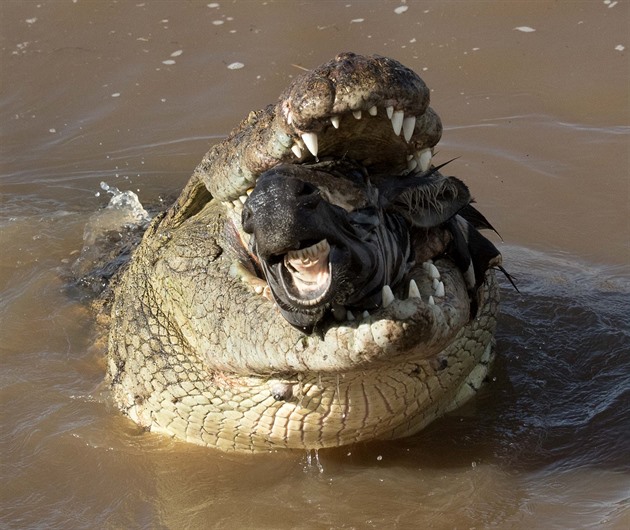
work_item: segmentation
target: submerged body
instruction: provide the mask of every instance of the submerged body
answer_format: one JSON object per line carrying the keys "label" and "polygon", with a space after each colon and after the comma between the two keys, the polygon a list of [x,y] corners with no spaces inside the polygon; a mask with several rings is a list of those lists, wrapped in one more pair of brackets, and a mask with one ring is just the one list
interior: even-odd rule
{"label": "submerged body", "polygon": [[344,54],[295,80],[275,104],[253,114],[206,155],[175,205],[152,222],[126,270],[115,283],[109,344],[108,373],[117,405],[141,426],[194,443],[243,452],[283,447],[312,449],[413,434],[440,415],[468,400],[481,385],[491,362],[498,294],[492,267],[500,266],[500,254],[476,229],[490,226],[470,204],[472,200],[464,183],[431,167],[431,153],[441,134],[440,120],[429,106],[428,89],[418,76],[392,59]]}

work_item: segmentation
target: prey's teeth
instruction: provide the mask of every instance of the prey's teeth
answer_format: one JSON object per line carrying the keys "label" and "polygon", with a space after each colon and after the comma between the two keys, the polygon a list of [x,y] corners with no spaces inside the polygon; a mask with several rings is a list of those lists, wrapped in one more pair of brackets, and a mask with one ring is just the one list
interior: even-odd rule
{"label": "prey's teeth", "polygon": [[430,305],[435,305],[435,303],[433,297],[434,296],[429,296],[428,303]]}
{"label": "prey's teeth", "polygon": [[355,316],[353,314],[350,310],[347,310],[346,315],[346,319],[349,321],[353,321],[355,320]]}
{"label": "prey's teeth", "polygon": [[421,297],[419,290],[416,283],[414,279],[410,279],[409,285],[408,298],[416,298],[420,299]]}
{"label": "prey's teeth", "polygon": [[426,270],[428,272],[431,279],[439,279],[440,275],[439,271],[436,266],[432,263],[428,263]]}
{"label": "prey's teeth", "polygon": [[386,112],[389,119],[392,119],[393,114],[394,110],[393,106],[390,106],[386,107]]}
{"label": "prey's teeth", "polygon": [[388,285],[384,285],[382,289],[382,306],[383,308],[387,308],[395,299],[395,298],[392,291],[390,286]]}
{"label": "prey's teeth", "polygon": [[250,188],[246,190],[246,194],[249,196],[253,192],[254,188],[252,188],[254,187]]}
{"label": "prey's teeth", "polygon": [[405,117],[402,125],[403,133],[405,141],[409,142],[413,134],[415,128],[416,120],[416,116],[412,116],[408,117]]}
{"label": "prey's teeth", "polygon": [[248,195],[242,195],[238,197],[240,198],[239,199],[242,204],[244,204],[246,201],[248,197],[246,196]]}
{"label": "prey's teeth", "polygon": [[393,129],[396,136],[399,136],[402,129],[403,122],[404,118],[404,111],[394,111],[391,120]]}
{"label": "prey's teeth", "polygon": [[443,297],[445,294],[445,289],[444,285],[442,281],[439,281],[437,287],[435,288],[435,292],[436,296],[441,297]]}
{"label": "prey's teeth", "polygon": [[407,161],[407,167],[409,171],[413,171],[417,166],[417,162],[414,159]]}
{"label": "prey's teeth", "polygon": [[364,312],[363,310],[362,316],[365,320],[365,318],[369,318],[370,315],[368,311],[366,309]]}
{"label": "prey's teeth", "polygon": [[318,138],[316,133],[308,132],[302,134],[301,137],[304,143],[310,152],[313,156],[317,156],[318,150]]}
{"label": "prey's teeth", "polygon": [[368,109],[368,113],[372,116],[376,116],[377,114],[377,107],[374,105]]}
{"label": "prey's teeth", "polygon": [[332,116],[330,119],[331,123],[335,129],[339,129],[340,124],[340,120],[339,116]]}
{"label": "prey's teeth", "polygon": [[362,111],[360,110],[356,110],[352,112],[353,116],[357,119],[361,119],[362,115]]}
{"label": "prey's teeth", "polygon": [[425,148],[417,153],[417,157],[420,167],[421,171],[426,171],[430,168],[432,156],[430,148]]}
{"label": "prey's teeth", "polygon": [[302,151],[298,144],[294,144],[291,148],[292,151],[297,158],[301,158],[302,156]]}

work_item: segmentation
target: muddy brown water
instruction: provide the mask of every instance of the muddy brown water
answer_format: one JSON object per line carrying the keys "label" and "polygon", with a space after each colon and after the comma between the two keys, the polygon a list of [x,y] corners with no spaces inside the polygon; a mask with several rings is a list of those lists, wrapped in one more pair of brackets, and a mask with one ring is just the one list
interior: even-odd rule
{"label": "muddy brown water", "polygon": [[[0,275],[2,458],[0,527],[18,528],[630,528],[630,437],[629,96],[629,5],[627,1],[421,2],[356,1],[320,2],[3,0],[1,4],[1,150]],[[99,182],[136,192],[146,205],[178,192],[205,151],[251,111],[273,101],[294,76],[346,50],[389,55],[418,71],[432,89],[432,103],[446,126],[436,162],[458,157],[448,170],[468,182],[481,209],[500,231],[506,266],[518,280],[520,295],[503,280],[502,315],[497,337],[499,358],[491,381],[476,400],[411,438],[312,453],[282,452],[250,456],[228,455],[140,431],[113,408],[101,386],[104,370],[102,347],[92,342],[92,321],[81,292],[71,287],[70,267],[83,245],[84,225],[109,200]]]}

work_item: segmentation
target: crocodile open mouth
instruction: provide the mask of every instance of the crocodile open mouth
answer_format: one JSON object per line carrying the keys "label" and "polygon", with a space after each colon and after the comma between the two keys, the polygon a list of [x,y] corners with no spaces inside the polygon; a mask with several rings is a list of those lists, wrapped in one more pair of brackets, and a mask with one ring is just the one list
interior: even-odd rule
{"label": "crocodile open mouth", "polygon": [[[342,321],[353,320],[358,314],[365,318],[376,311],[410,317],[418,314],[419,306],[441,306],[449,313],[457,297],[466,300],[465,319],[470,315],[470,299],[488,267],[499,263],[500,255],[475,229],[490,226],[469,204],[472,200],[465,184],[453,177],[443,177],[432,165],[432,149],[441,136],[441,122],[429,106],[429,90],[418,76],[391,59],[344,54],[298,79],[282,94],[275,108],[275,120],[265,132],[271,136],[266,146],[263,164],[246,179],[231,206],[241,213],[243,230],[250,235],[249,252],[263,274],[241,273],[242,278],[278,304],[284,317],[299,329],[310,330],[329,314]],[[468,247],[471,238],[482,256],[475,260]],[[407,301],[404,311],[395,309],[398,301]]]}

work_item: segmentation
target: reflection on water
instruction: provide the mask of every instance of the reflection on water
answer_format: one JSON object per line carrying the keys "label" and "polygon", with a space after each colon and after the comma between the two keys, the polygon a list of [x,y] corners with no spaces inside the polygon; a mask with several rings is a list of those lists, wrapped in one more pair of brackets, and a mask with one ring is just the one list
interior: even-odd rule
{"label": "reflection on water", "polygon": [[[630,368],[630,274],[628,250],[628,150],[627,37],[629,6],[623,2],[407,3],[407,11],[395,12],[404,2],[319,3],[167,2],[42,2],[0,3],[2,85],[0,92],[2,171],[0,294],[2,449],[1,526],[9,528],[471,528],[626,528],[630,526]],[[411,438],[315,452],[275,453],[252,456],[225,455],[142,432],[113,408],[102,385],[104,345],[93,340],[93,320],[85,290],[73,286],[71,265],[81,256],[84,233],[102,232],[89,223],[105,220],[109,198],[98,183],[136,193],[143,205],[158,204],[179,191],[208,146],[254,109],[273,101],[294,75],[345,50],[391,55],[416,69],[433,89],[433,103],[447,127],[436,162],[460,156],[451,166],[470,186],[484,212],[511,245],[502,245],[507,270],[516,277],[520,294],[504,281],[502,311],[497,338],[498,360],[490,382],[476,400]],[[519,26],[530,26],[535,32],[514,31]]]}

